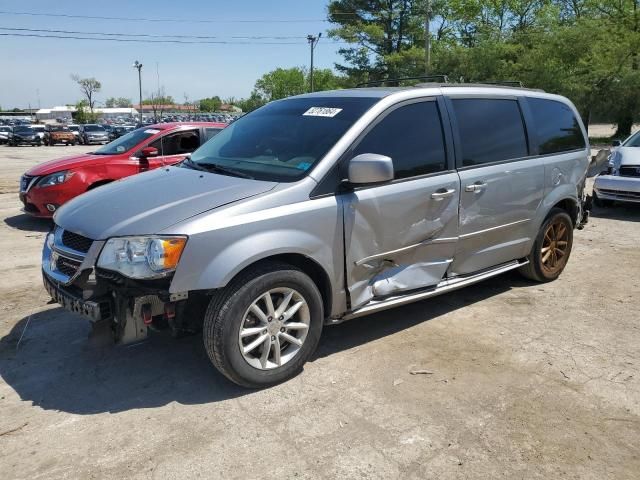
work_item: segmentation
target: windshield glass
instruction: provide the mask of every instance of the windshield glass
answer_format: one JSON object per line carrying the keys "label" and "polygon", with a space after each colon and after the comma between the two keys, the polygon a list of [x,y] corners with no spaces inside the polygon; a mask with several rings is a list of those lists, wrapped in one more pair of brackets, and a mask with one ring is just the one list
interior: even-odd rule
{"label": "windshield glass", "polygon": [[627,147],[640,147],[640,131],[638,132],[637,132],[625,142],[624,146]]}
{"label": "windshield glass", "polygon": [[0,131],[5,132],[10,132],[11,130],[11,128],[9,127],[0,126]]}
{"label": "windshield glass", "polygon": [[50,131],[69,131],[69,129],[67,127],[63,126],[50,126]]}
{"label": "windshield glass", "polygon": [[110,155],[123,153],[129,151],[141,142],[149,138],[159,132],[159,130],[151,129],[138,129],[124,135],[93,152],[94,154],[105,155]]}
{"label": "windshield glass", "polygon": [[290,182],[302,178],[328,151],[366,110],[379,100],[377,98],[355,97],[313,97],[288,99],[271,103],[241,118],[215,136],[192,154],[191,161],[205,168],[209,164],[213,164],[249,175],[257,179],[281,182]]}
{"label": "windshield glass", "polygon": [[18,126],[14,128],[14,132],[17,133],[31,133],[31,134],[35,133],[33,129],[29,127]]}
{"label": "windshield glass", "polygon": [[79,127],[77,125],[68,126],[70,127],[68,128],[72,131],[79,131]]}
{"label": "windshield glass", "polygon": [[85,131],[90,132],[103,132],[105,131],[101,126],[97,125],[85,125],[84,128]]}

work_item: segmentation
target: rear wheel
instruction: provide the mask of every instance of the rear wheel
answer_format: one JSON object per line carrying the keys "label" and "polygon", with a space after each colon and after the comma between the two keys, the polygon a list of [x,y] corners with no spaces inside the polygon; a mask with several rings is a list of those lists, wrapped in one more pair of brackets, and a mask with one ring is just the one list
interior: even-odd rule
{"label": "rear wheel", "polygon": [[208,355],[215,367],[228,378],[239,385],[252,388],[265,387],[279,383],[295,376],[316,349],[323,326],[323,306],[321,296],[315,284],[305,273],[290,265],[277,263],[269,263],[244,272],[212,299],[206,313],[203,328],[203,338]]}
{"label": "rear wheel", "polygon": [[569,215],[563,210],[555,208],[550,213],[540,229],[528,258],[529,263],[519,269],[520,273],[530,279],[540,282],[550,282],[559,277],[567,263],[572,249],[573,233],[573,224]]}

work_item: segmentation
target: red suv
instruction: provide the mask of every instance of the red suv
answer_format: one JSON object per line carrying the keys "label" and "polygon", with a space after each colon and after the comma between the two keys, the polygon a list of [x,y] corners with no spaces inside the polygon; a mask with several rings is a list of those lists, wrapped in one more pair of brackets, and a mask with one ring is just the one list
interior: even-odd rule
{"label": "red suv", "polygon": [[193,122],[195,123],[169,123],[154,125],[137,129],[92,152],[50,161],[37,165],[22,176],[20,184],[20,199],[24,205],[24,212],[33,216],[48,218],[65,202],[89,190],[121,178],[163,166],[176,164],[228,125],[223,123]]}

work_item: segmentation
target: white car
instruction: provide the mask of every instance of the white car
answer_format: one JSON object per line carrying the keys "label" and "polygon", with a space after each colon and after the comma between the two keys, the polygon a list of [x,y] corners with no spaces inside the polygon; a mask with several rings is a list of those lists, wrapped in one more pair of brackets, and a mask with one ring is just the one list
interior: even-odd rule
{"label": "white car", "polygon": [[79,133],[79,125],[73,124],[69,124],[68,127],[72,132],[76,138],[76,143],[79,143],[80,136]]}
{"label": "white car", "polygon": [[8,139],[11,132],[12,132],[12,128],[8,126],[0,126],[0,144],[4,144],[8,143]]}
{"label": "white car", "polygon": [[614,201],[636,203],[640,203],[640,130],[618,145],[614,142],[614,148],[609,155],[608,169],[595,178],[593,198],[596,206],[604,207],[612,205]]}
{"label": "white car", "polygon": [[41,141],[45,140],[44,139],[45,126],[41,124],[33,124],[28,126],[33,129],[37,134]]}

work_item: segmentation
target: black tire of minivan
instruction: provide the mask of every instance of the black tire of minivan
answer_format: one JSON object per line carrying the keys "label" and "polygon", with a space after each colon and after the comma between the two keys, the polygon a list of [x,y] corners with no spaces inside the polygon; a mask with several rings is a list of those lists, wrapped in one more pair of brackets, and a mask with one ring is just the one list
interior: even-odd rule
{"label": "black tire of minivan", "polygon": [[[242,272],[224,288],[213,296],[206,310],[203,327],[203,338],[206,351],[213,365],[224,375],[233,382],[246,388],[263,388],[278,384],[291,378],[298,374],[316,349],[321,335],[324,317],[322,297],[315,283],[301,270],[291,265],[278,262],[266,262]],[[267,292],[277,288],[292,289],[299,293],[307,304],[310,321],[306,337],[295,356],[281,366],[268,369],[259,369],[249,364],[240,350],[239,335],[245,321],[245,314],[254,301]]]}
{"label": "black tire of minivan", "polygon": [[[564,210],[557,208],[553,208],[541,226],[528,258],[529,263],[519,268],[518,271],[525,277],[531,280],[543,283],[554,281],[558,278],[566,266],[569,259],[572,248],[573,236],[573,223],[570,216]],[[558,263],[553,268],[549,268],[544,262],[546,253],[543,249],[548,242],[548,234],[552,226],[558,228],[562,233],[562,240],[552,240],[553,249],[564,247],[564,253]],[[562,241],[564,245],[559,245]]]}

